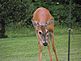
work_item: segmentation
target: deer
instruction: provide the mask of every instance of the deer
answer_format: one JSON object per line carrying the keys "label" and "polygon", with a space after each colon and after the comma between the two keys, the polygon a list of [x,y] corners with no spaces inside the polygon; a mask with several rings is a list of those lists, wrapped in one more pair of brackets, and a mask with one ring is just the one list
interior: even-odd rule
{"label": "deer", "polygon": [[[33,14],[32,18],[31,22],[32,21],[33,26],[34,26],[37,37],[38,41],[38,61],[42,61],[42,48],[45,46],[47,46],[48,52],[49,58],[50,56],[50,61],[53,61],[52,56],[50,49],[50,42],[51,42],[53,51],[55,55],[56,59],[56,61],[58,61],[58,59],[55,46],[54,37],[54,18],[50,13],[48,9],[43,7],[40,7],[36,9]],[[52,41],[50,41],[50,40],[51,40]]]}

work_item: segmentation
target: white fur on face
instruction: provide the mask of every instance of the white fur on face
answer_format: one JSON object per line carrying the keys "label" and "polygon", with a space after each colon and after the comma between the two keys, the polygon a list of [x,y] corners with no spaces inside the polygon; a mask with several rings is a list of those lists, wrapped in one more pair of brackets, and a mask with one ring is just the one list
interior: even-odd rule
{"label": "white fur on face", "polygon": [[[40,30],[38,30],[38,35],[42,44],[44,43],[48,43],[49,39],[49,33],[47,29],[45,31],[46,34],[43,36],[43,32]],[[44,39],[45,37],[45,41]]]}

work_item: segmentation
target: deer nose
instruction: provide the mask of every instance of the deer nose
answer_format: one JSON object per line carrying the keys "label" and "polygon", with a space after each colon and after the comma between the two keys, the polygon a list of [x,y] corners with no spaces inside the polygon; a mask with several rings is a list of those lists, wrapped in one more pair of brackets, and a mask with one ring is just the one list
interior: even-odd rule
{"label": "deer nose", "polygon": [[48,45],[46,41],[45,43],[42,44],[45,46],[47,46]]}

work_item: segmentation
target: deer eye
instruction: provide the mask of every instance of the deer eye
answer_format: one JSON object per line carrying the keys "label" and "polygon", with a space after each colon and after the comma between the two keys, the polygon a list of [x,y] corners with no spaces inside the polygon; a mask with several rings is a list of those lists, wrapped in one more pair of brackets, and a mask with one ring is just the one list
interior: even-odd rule
{"label": "deer eye", "polygon": [[39,34],[42,34],[42,32],[39,32]]}

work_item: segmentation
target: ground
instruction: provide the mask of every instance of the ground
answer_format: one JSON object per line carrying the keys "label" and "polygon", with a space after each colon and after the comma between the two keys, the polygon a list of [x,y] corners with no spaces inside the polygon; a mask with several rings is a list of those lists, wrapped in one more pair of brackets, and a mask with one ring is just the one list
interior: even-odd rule
{"label": "ground", "polygon": [[[25,37],[12,37],[1,39],[0,40],[0,61],[38,61],[38,50],[37,37],[35,36],[28,36],[30,37],[23,36]],[[60,61],[68,61],[68,32],[64,33],[60,33],[60,31],[58,35],[57,33],[58,33],[58,30],[56,30],[57,32],[55,32],[55,38],[54,36],[55,40],[55,44],[57,52],[57,53],[59,60]],[[71,52],[70,59],[71,57],[70,61],[81,61],[81,46],[80,48],[81,44],[81,33],[79,34],[80,33],[75,33],[71,32]],[[44,47],[43,50],[43,55],[42,60],[45,61],[49,61],[48,50],[47,52],[47,47]],[[51,51],[53,57],[53,61],[55,61],[55,57],[53,52],[51,47]],[[51,42],[50,45],[51,46]]]}

